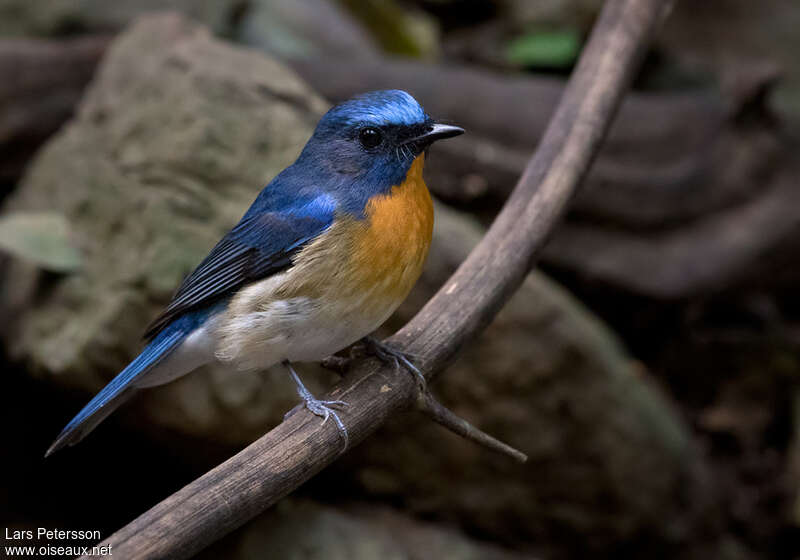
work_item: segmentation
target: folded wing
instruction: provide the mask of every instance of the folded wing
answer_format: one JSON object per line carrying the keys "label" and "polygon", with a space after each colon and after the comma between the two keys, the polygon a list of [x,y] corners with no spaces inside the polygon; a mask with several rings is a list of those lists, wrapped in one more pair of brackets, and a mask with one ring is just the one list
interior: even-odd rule
{"label": "folded wing", "polygon": [[174,320],[188,311],[208,306],[220,299],[229,296],[245,285],[289,268],[292,264],[292,257],[306,244],[328,228],[334,220],[334,206],[328,197],[323,196],[281,211],[261,212],[251,211],[214,247],[210,253],[184,281],[165,310],[149,325],[144,336],[151,340]]}

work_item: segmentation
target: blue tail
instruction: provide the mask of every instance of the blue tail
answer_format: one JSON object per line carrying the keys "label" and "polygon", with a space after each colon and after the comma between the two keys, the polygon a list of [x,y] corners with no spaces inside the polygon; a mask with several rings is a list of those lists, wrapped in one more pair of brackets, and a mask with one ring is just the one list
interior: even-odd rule
{"label": "blue tail", "polygon": [[76,415],[62,431],[47,451],[45,457],[64,447],[76,444],[90,432],[112,412],[136,392],[136,388],[131,385],[134,380],[149,371],[174,350],[184,339],[188,333],[179,319],[156,336],[135,359],[106,386]]}

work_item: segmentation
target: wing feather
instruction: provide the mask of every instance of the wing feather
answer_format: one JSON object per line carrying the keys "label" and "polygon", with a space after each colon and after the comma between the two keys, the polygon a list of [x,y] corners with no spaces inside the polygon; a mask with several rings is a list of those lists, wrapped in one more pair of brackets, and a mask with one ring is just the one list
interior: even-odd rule
{"label": "wing feather", "polygon": [[209,305],[222,298],[230,295],[245,285],[289,268],[292,263],[292,257],[308,242],[328,228],[333,221],[333,209],[328,205],[314,201],[291,211],[248,213],[212,250],[209,254],[183,282],[164,311],[150,324],[145,333],[146,339],[152,339],[175,319],[188,311]]}

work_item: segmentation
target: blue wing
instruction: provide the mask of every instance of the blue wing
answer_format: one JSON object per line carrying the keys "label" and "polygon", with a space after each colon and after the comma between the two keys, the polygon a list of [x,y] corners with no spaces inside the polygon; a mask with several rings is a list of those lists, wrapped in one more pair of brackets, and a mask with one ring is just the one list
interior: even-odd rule
{"label": "blue wing", "polygon": [[232,230],[214,247],[210,253],[184,281],[165,310],[146,330],[145,338],[152,339],[174,320],[188,311],[205,307],[224,297],[229,296],[243,286],[289,268],[292,263],[292,257],[308,242],[328,228],[333,223],[335,203],[330,197],[323,195],[315,198],[293,203],[292,207],[278,211],[259,211],[257,207],[252,208]]}

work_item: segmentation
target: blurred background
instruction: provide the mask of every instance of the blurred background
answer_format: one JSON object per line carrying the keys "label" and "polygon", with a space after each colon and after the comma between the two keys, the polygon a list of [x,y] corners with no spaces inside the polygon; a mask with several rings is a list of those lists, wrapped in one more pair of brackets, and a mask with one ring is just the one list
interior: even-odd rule
{"label": "blurred background", "polygon": [[[800,129],[800,9],[793,0],[682,0],[655,39],[594,167],[535,270],[492,325],[435,384],[434,391],[456,412],[531,456],[524,466],[494,455],[412,415],[397,419],[282,503],[201,554],[200,558],[494,559],[607,557],[611,558],[800,558],[800,301],[795,290],[800,272],[800,162],[796,156]],[[505,200],[543,131],[602,4],[600,0],[0,0],[0,293],[2,460],[0,464],[0,527],[100,529],[104,537],[270,429],[297,400],[283,371],[238,376],[208,369],[139,396],[78,446],[43,461],[43,453],[64,425],[140,348],[141,333],[181,280],[240,216],[260,188],[294,159],[329,104],[371,89],[406,88],[433,116],[464,126],[469,134],[433,147],[425,174],[438,203],[434,244],[422,280],[385,331],[405,323],[465,257]],[[335,380],[333,374],[305,364],[303,370],[318,392]]]}

